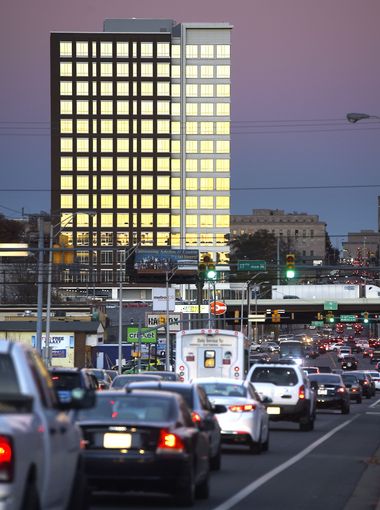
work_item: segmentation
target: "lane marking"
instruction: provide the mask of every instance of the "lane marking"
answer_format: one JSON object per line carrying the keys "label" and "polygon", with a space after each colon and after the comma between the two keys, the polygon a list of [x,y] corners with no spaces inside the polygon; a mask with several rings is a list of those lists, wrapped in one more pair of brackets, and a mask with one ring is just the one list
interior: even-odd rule
{"label": "lane marking", "polygon": [[345,427],[360,417],[361,415],[359,414],[333,429],[293,457],[281,464],[274,469],[263,475],[242,489],[233,496],[224,502],[212,510],[229,510],[267,482],[302,459],[319,446]]}
{"label": "lane marking", "polygon": [[380,403],[380,399],[378,400],[369,406],[369,408],[371,408],[375,407]]}
{"label": "lane marking", "polygon": [[380,412],[368,412],[368,411],[364,414],[369,415],[380,415]]}

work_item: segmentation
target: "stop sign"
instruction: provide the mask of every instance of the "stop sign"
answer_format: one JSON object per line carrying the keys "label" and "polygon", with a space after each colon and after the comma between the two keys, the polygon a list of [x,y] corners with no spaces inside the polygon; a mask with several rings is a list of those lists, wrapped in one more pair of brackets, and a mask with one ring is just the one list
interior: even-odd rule
{"label": "stop sign", "polygon": [[215,315],[221,315],[225,313],[227,309],[227,305],[225,303],[218,301],[214,301],[210,303],[210,312]]}

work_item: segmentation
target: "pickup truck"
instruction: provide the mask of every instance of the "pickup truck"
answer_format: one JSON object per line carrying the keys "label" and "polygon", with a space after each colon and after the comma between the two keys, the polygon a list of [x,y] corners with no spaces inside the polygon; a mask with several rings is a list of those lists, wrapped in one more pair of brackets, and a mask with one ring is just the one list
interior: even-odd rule
{"label": "pickup truck", "polygon": [[57,398],[50,375],[36,351],[30,347],[20,343],[0,340],[0,510],[77,510],[87,508],[86,483],[82,468],[81,447],[82,436],[79,429],[65,410],[86,408],[94,405],[95,395],[82,389],[73,389],[71,403],[60,403]]}

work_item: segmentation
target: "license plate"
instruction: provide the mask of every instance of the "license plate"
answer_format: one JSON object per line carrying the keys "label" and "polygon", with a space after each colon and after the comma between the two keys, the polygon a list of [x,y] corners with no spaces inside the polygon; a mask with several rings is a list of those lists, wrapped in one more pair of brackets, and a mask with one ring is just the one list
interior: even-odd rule
{"label": "license plate", "polygon": [[320,389],[319,391],[318,389],[318,394],[321,395],[327,395],[327,393],[328,393],[326,389]]}
{"label": "license plate", "polygon": [[131,434],[121,433],[105,433],[103,437],[103,447],[111,449],[118,449],[131,448],[132,438]]}
{"label": "license plate", "polygon": [[281,411],[281,409],[280,407],[276,407],[272,406],[274,407],[267,407],[267,413],[270,414],[275,415],[279,415]]}

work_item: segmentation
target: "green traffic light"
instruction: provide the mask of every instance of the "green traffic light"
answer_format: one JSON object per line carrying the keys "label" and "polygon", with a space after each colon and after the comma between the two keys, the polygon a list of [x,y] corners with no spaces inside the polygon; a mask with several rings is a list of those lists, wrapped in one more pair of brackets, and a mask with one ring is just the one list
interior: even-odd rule
{"label": "green traffic light", "polygon": [[330,323],[334,323],[335,322],[335,318],[333,317],[329,317],[329,321]]}
{"label": "green traffic light", "polygon": [[293,270],[287,270],[286,273],[286,277],[289,279],[293,279],[295,276],[295,271]]}
{"label": "green traffic light", "polygon": [[209,280],[215,280],[217,276],[217,274],[216,270],[215,270],[211,269],[213,270],[208,270],[206,273],[206,278]]}

